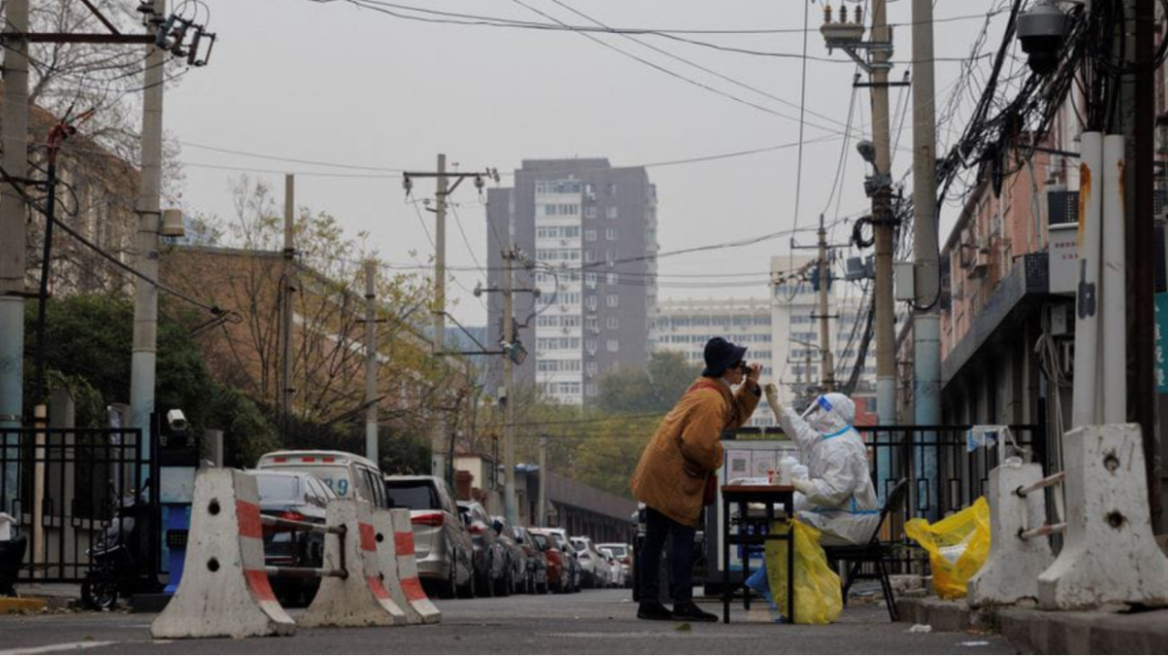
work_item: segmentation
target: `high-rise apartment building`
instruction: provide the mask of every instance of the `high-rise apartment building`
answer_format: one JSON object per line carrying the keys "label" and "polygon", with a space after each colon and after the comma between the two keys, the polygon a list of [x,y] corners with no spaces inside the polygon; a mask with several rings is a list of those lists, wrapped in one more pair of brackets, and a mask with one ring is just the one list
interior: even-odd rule
{"label": "high-rise apartment building", "polygon": [[[598,376],[623,365],[643,367],[648,359],[650,322],[656,307],[657,198],[644,167],[615,168],[604,158],[586,159],[526,160],[515,172],[513,187],[488,191],[488,264],[490,288],[502,288],[503,250],[516,245],[528,259],[527,264],[515,263],[513,285],[516,290],[540,290],[538,296],[527,291],[515,293],[514,311],[516,334],[529,353],[528,359],[514,370],[516,386],[538,384],[547,396],[566,404],[581,405],[598,393]],[[488,326],[491,345],[502,340],[502,298],[490,293]],[[497,358],[493,360],[488,383],[493,390],[502,384],[502,362]]]}

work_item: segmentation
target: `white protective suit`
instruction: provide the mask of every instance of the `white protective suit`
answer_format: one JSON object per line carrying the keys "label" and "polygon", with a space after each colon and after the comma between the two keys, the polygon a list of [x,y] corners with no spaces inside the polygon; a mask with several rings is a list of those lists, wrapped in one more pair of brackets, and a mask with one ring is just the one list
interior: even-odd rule
{"label": "white protective suit", "polygon": [[796,442],[808,471],[807,493],[795,493],[795,508],[798,518],[822,531],[821,543],[830,546],[865,544],[872,538],[879,522],[880,505],[870,476],[866,445],[852,425],[855,414],[854,403],[844,394],[830,393],[818,398],[802,417],[785,407],[777,414],[783,430]]}

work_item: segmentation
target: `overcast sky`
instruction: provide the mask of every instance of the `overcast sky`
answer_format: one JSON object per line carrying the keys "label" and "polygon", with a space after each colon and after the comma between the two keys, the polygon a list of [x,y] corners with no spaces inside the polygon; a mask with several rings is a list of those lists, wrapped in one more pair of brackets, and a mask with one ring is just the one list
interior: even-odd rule
{"label": "overcast sky", "polygon": [[[863,163],[850,143],[837,199],[829,207],[856,70],[842,51],[829,55],[817,30],[822,23],[822,3],[811,4],[807,55],[832,61],[808,60],[800,211],[795,215],[804,16],[801,0],[390,0],[428,9],[551,23],[528,6],[571,25],[587,24],[570,6],[610,26],[678,30],[791,30],[772,34],[692,34],[686,36],[726,46],[791,54],[787,58],[731,53],[649,36],[636,39],[723,75],[728,81],[615,34],[594,37],[669,71],[658,70],[575,32],[431,24],[396,18],[340,0],[205,0],[211,11],[210,29],[221,36],[209,66],[189,72],[166,98],[165,129],[182,143],[187,176],[183,208],[231,218],[230,181],[245,169],[282,191],[282,172],[297,172],[297,205],[334,214],[350,233],[369,230],[372,244],[386,260],[403,265],[424,263],[431,248],[413,205],[406,203],[400,179],[393,174],[285,161],[291,159],[390,169],[433,170],[440,151],[464,170],[494,167],[507,174],[525,158],[606,157],[616,166],[639,165],[789,145],[759,154],[648,169],[659,195],[659,241],[663,252],[814,226],[825,207],[829,221],[864,211]],[[743,247],[660,259],[660,297],[765,297],[769,256],[789,251],[787,237]],[[997,8],[1001,0],[946,0],[935,3],[938,23],[937,58],[967,57],[985,19],[968,17]],[[486,262],[485,212],[472,185],[466,183],[453,198],[476,260]],[[889,21],[897,23],[895,60],[906,63],[911,53],[910,1],[891,3]],[[450,287],[454,315],[465,324],[484,324],[485,307],[456,284]],[[893,138],[900,134],[893,175],[898,178],[910,166],[912,112],[894,117]],[[475,265],[452,217],[448,232],[448,260],[453,267]],[[941,104],[962,72],[956,60],[937,63],[936,85]],[[852,125],[867,132],[870,119],[868,91],[860,89]],[[694,288],[692,275],[741,273],[719,288]],[[483,275],[457,270],[458,283],[470,290]],[[986,50],[996,49],[1004,20],[992,23]],[[909,104],[909,90],[892,90],[892,108]],[[433,195],[433,180],[417,181],[415,197]],[[270,159],[230,154],[198,146],[255,153]],[[851,226],[839,225],[834,241],[844,242]],[[813,231],[797,236],[801,244],[813,244]],[[907,65],[896,65],[891,78],[900,80]],[[942,125],[944,139],[959,125]],[[434,215],[422,213],[432,231]]]}

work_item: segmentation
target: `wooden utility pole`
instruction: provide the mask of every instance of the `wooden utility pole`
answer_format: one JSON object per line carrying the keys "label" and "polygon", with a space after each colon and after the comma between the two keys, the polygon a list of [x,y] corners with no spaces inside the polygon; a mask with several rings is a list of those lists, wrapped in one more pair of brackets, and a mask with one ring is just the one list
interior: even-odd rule
{"label": "wooden utility pole", "polygon": [[296,291],[294,231],[295,225],[294,174],[286,174],[285,179],[285,193],[283,255],[284,262],[281,283],[281,306],[282,310],[281,333],[281,341],[282,349],[281,362],[279,407],[284,430],[288,428],[288,421],[292,414],[294,390],[293,381],[293,320],[294,316],[293,297]]}

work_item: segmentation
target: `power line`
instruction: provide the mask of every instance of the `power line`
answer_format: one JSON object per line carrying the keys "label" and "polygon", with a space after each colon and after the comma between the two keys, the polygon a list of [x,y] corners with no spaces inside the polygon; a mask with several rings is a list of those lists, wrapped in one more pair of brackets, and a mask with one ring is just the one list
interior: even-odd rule
{"label": "power line", "polygon": [[[802,185],[803,161],[806,101],[807,79],[807,60],[804,58],[802,67],[800,101],[799,132],[799,142],[797,160],[796,183],[794,203],[794,226],[798,229],[800,218],[800,208]],[[804,0],[804,19],[803,50],[806,56],[809,35],[806,31],[809,23],[809,10],[811,0]],[[846,144],[847,138],[850,134],[849,129],[845,127],[844,139]]]}
{"label": "power line", "polygon": [[[784,119],[796,121],[794,117],[753,102],[686,76],[607,42],[586,31],[573,31],[577,34],[633,60],[676,79],[737,103]],[[567,24],[541,10],[534,7],[521,0],[511,0],[515,3],[531,11],[565,26]],[[835,129],[813,124],[814,127],[833,133],[839,133]]]}

